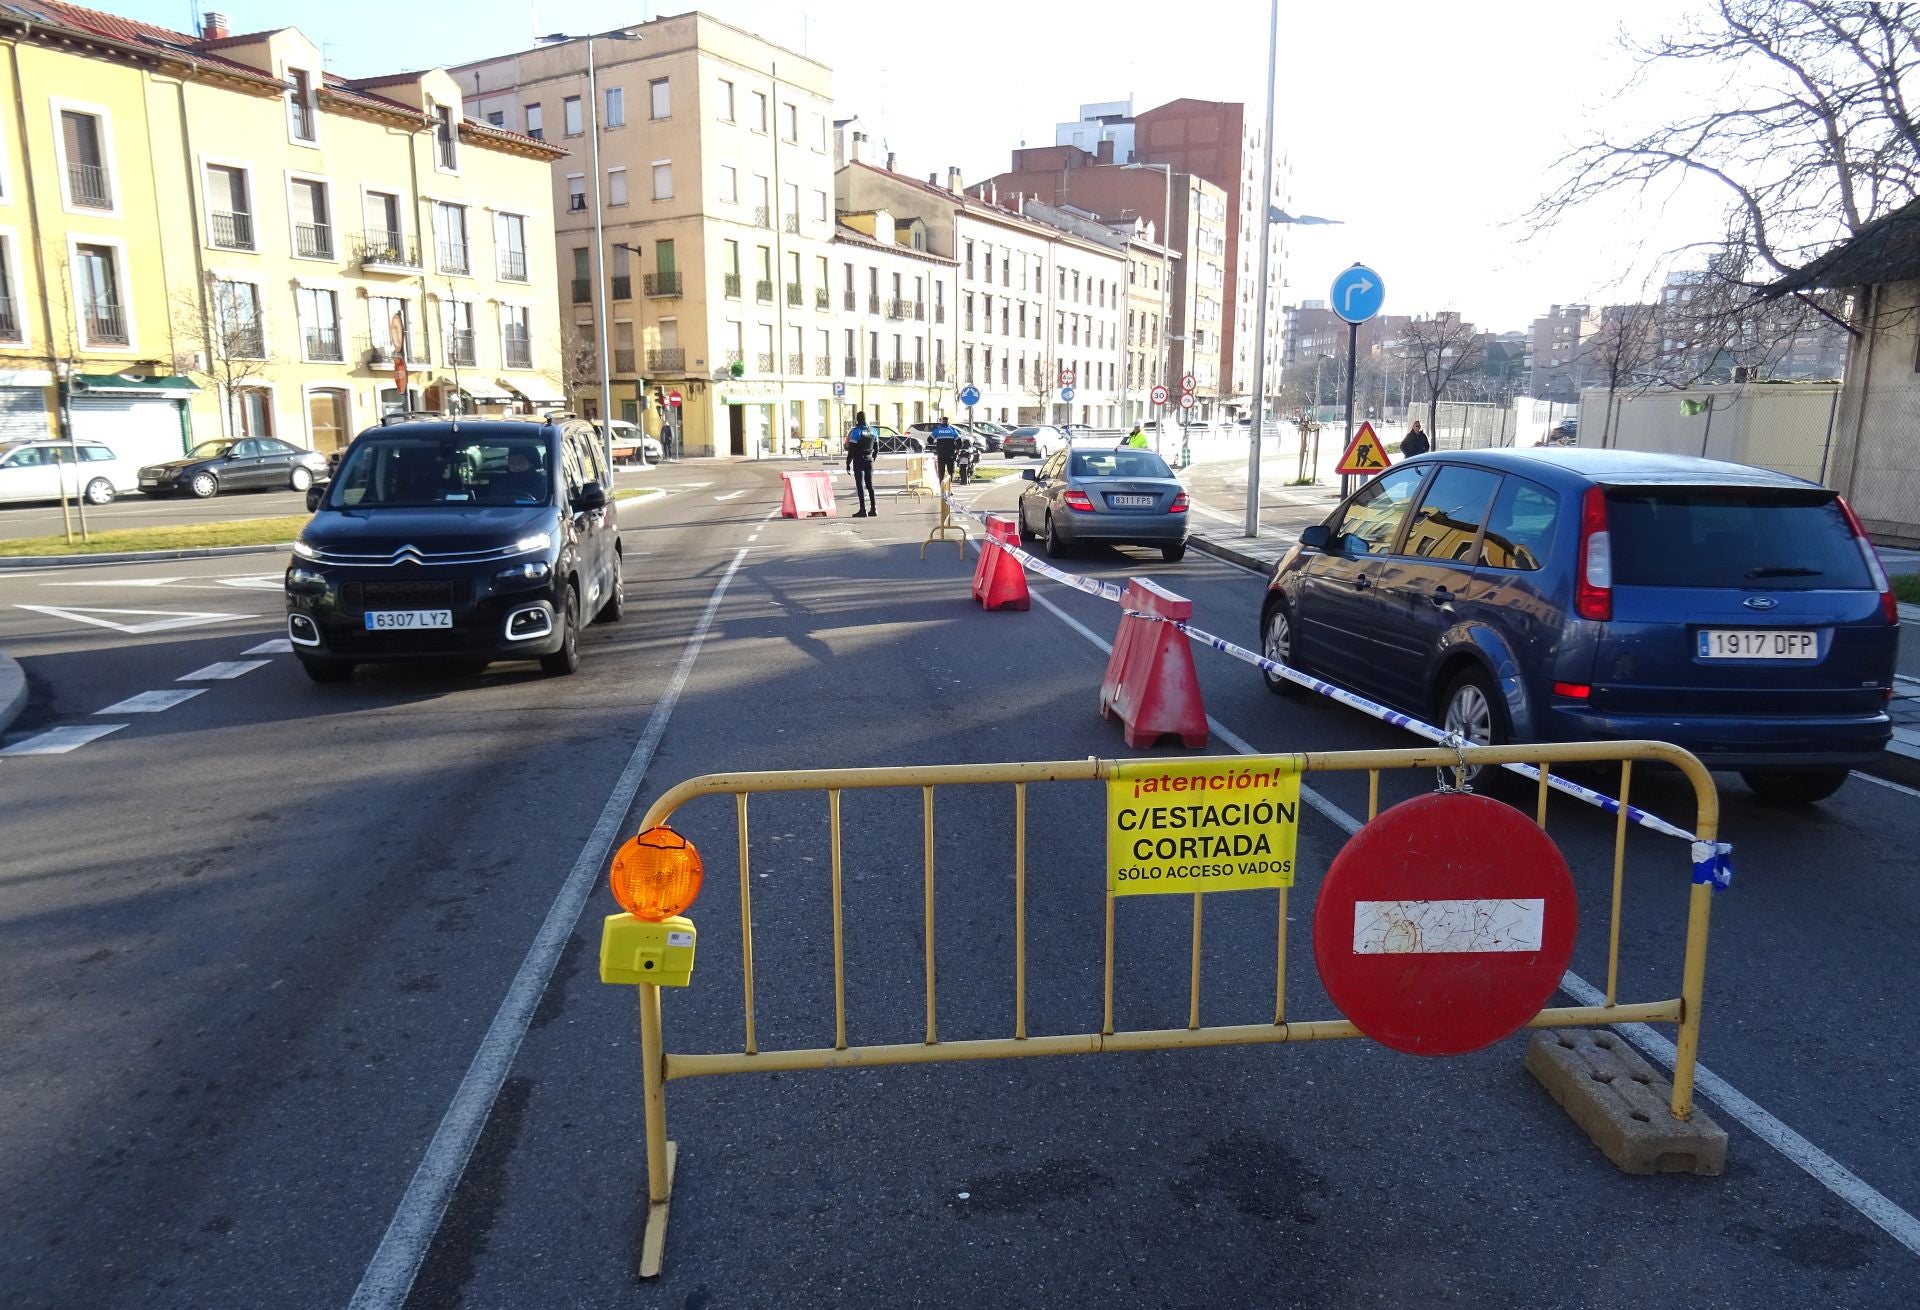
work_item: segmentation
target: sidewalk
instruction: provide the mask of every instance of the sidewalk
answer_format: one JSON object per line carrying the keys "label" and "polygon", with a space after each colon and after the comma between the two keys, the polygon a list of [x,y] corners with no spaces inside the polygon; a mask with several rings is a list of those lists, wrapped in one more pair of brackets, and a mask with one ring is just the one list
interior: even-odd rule
{"label": "sidewalk", "polygon": [[24,673],[16,661],[0,649],[0,734],[4,734],[25,707],[28,694],[28,688]]}

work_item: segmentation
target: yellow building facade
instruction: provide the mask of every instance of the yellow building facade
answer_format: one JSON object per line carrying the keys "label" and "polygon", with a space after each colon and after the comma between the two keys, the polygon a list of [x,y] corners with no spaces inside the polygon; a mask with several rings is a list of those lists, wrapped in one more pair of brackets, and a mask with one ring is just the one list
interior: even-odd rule
{"label": "yellow building facade", "polygon": [[318,47],[293,28],[233,37],[217,29],[195,37],[68,6],[42,4],[37,21],[0,9],[0,118],[0,438],[64,433],[103,440],[131,459],[164,458],[211,436],[270,435],[318,450],[336,449],[384,413],[403,408],[497,412],[561,403],[561,328],[555,304],[550,173],[558,148],[463,118],[459,90],[444,70],[351,82],[326,73]]}

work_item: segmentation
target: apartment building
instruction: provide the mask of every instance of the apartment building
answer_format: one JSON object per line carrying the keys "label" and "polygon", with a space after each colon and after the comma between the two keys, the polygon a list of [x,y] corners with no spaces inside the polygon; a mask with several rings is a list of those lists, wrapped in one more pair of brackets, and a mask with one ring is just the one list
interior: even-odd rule
{"label": "apartment building", "polygon": [[957,260],[928,250],[926,223],[916,218],[897,220],[887,209],[840,213],[831,263],[839,314],[837,325],[823,336],[826,360],[846,392],[832,426],[839,432],[851,425],[854,411],[865,411],[870,421],[903,430],[911,424],[958,414],[955,371],[957,332]]}
{"label": "apartment building", "polygon": [[1600,323],[1591,306],[1584,304],[1556,305],[1532,322],[1532,372],[1529,384],[1530,394],[1539,399],[1576,402],[1589,377],[1586,343],[1599,329]]}
{"label": "apartment building", "polygon": [[217,13],[193,36],[52,1],[0,12],[0,75],[15,111],[0,128],[0,434],[99,437],[134,459],[171,457],[201,437],[270,435],[328,451],[392,409],[433,406],[484,412],[559,400],[549,252],[531,253],[530,234],[547,229],[552,216],[539,182],[558,150],[461,117],[459,91],[443,71],[348,81],[325,70],[320,48],[293,27],[234,36]]}
{"label": "apartment building", "polygon": [[1017,195],[1088,211],[1108,222],[1144,221],[1165,229],[1170,247],[1177,254],[1168,301],[1168,355],[1165,375],[1155,376],[1177,394],[1179,380],[1191,374],[1200,405],[1188,415],[1198,420],[1211,418],[1222,395],[1222,355],[1229,298],[1226,285],[1228,204],[1223,189],[1200,177],[1163,166],[1112,163],[1113,143],[1102,139],[1092,153],[1071,145],[1015,150],[1011,169],[988,181],[1004,203]]}
{"label": "apartment building", "polygon": [[[703,13],[687,13],[633,25],[626,34],[593,39],[594,87],[588,90],[588,41],[565,41],[455,68],[471,116],[564,146],[568,153],[550,168],[557,280],[579,361],[595,363],[597,326],[604,317],[611,355],[613,413],[657,429],[659,416],[645,401],[655,389],[682,392],[681,433],[687,453],[754,456],[787,448],[799,436],[824,435],[833,421],[833,349],[819,349],[840,327],[831,278],[836,230],[829,131],[832,108],[831,72],[826,66]],[[568,398],[582,413],[598,413],[597,367],[572,368]],[[593,223],[597,188],[604,245],[595,259]],[[593,133],[598,139],[599,175],[593,176]]]}

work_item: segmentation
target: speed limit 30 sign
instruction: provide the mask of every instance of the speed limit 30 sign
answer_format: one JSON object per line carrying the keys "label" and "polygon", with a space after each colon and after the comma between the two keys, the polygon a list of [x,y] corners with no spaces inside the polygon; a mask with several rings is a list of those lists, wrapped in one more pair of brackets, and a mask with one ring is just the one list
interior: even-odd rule
{"label": "speed limit 30 sign", "polygon": [[1166,404],[1169,398],[1169,391],[1165,385],[1155,385],[1150,392],[1151,403],[1157,406],[1162,406]]}

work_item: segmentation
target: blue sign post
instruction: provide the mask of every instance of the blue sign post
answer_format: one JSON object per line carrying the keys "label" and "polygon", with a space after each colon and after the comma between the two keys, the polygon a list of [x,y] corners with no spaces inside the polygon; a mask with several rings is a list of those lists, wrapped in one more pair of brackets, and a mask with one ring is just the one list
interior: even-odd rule
{"label": "blue sign post", "polygon": [[980,393],[976,386],[969,384],[963,388],[959,394],[959,398],[962,404],[970,409],[979,403]]}
{"label": "blue sign post", "polygon": [[1076,392],[1072,386],[1065,386],[1060,389],[1060,398],[1062,402],[1071,402]]}
{"label": "blue sign post", "polygon": [[844,399],[846,392],[846,387],[844,381],[835,381],[832,385],[833,396],[837,399]]}
{"label": "blue sign post", "polygon": [[[1330,293],[1330,304],[1336,314],[1349,323],[1349,340],[1345,420],[1346,448],[1351,447],[1354,435],[1354,400],[1358,326],[1378,314],[1384,304],[1384,281],[1376,271],[1360,263],[1356,263],[1335,276]],[[1343,496],[1349,491],[1349,477],[1343,473],[1341,489]]]}

